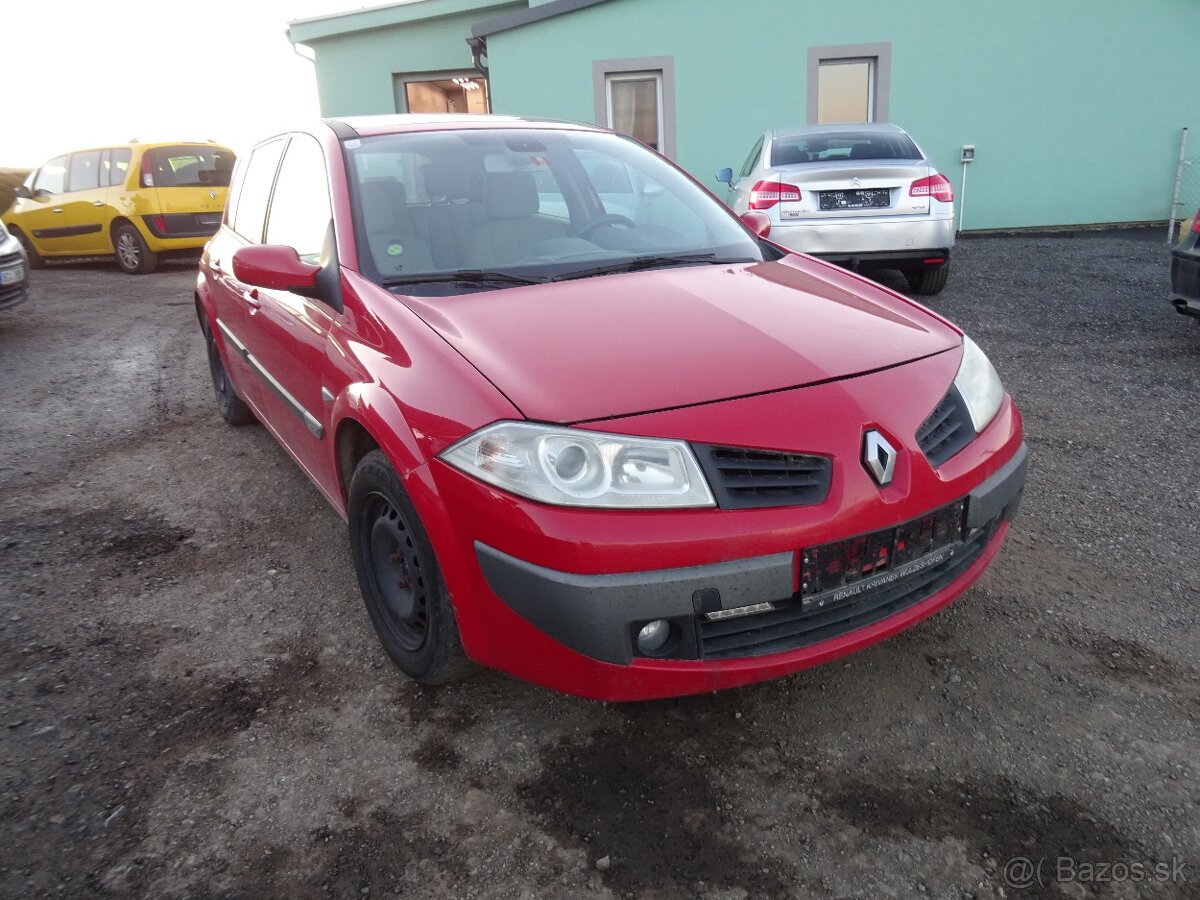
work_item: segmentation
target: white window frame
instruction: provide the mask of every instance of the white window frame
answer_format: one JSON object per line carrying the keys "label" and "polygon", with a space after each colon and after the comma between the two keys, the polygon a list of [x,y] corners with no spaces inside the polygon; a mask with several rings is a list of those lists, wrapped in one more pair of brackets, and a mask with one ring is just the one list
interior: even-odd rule
{"label": "white window frame", "polygon": [[611,127],[612,113],[611,82],[622,80],[634,80],[651,76],[657,79],[659,142],[658,152],[674,160],[676,153],[675,79],[674,57],[670,56],[620,59],[593,60],[593,78],[595,123],[604,127]]}
{"label": "white window frame", "polygon": [[663,107],[663,76],[661,71],[641,71],[643,72],[607,73],[605,77],[606,109],[607,116],[606,123],[608,128],[614,128],[613,109],[613,95],[612,88],[615,83],[654,79],[656,89],[657,149],[662,152],[665,141],[665,119]]}

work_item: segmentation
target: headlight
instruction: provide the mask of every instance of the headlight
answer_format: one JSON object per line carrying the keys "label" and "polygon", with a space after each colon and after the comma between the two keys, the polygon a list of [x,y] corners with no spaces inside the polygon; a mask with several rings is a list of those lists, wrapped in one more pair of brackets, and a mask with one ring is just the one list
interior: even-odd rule
{"label": "headlight", "polygon": [[954,383],[966,405],[976,432],[980,432],[988,425],[998,412],[1004,397],[1004,389],[994,368],[982,350],[968,337],[963,335],[963,357]]}
{"label": "headlight", "polygon": [[496,486],[531,499],[557,505],[612,508],[714,507],[714,499],[689,446],[685,442],[625,436],[519,422],[502,422],[481,429],[441,453],[440,458],[464,472]]}

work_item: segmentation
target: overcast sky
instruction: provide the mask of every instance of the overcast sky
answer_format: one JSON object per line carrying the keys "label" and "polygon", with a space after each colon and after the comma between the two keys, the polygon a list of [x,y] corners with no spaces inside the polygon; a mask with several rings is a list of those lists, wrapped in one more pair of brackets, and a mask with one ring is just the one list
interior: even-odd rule
{"label": "overcast sky", "polygon": [[312,63],[297,56],[285,34],[287,21],[381,3],[346,0],[203,0],[197,4],[165,0],[128,0],[115,4],[61,0],[8,0],[0,14],[4,122],[0,129],[0,167],[33,168],[56,154],[84,147],[138,140],[212,139],[239,149],[276,129],[319,114]]}

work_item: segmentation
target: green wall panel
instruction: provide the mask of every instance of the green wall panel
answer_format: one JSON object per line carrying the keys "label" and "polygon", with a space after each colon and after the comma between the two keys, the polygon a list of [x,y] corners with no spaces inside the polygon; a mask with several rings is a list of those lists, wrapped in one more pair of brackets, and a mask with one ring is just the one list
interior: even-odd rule
{"label": "green wall panel", "polygon": [[735,5],[717,0],[615,0],[488,38],[494,112],[594,120],[592,60],[673,55],[676,68],[678,161],[716,190],[711,174],[722,165],[740,166],[759,130],[806,122],[808,46],[891,42],[890,119],[908,128],[959,190],[959,147],[968,142],[978,149],[968,175],[964,228],[975,229],[1154,220],[1168,217],[1180,128],[1196,122],[1200,104],[1193,87],[1200,83],[1200,4],[1194,0],[1150,0],[1138,4],[1103,0],[927,0],[903,4],[887,0],[763,0]]}
{"label": "green wall panel", "polygon": [[[677,160],[723,196],[711,173],[723,165],[740,166],[757,134],[766,128],[805,123],[807,116],[807,55],[811,46],[891,43],[890,119],[909,129],[961,193],[960,145],[975,144],[978,159],[969,167],[964,227],[978,229],[1160,220],[1168,217],[1180,128],[1199,127],[1200,0],[913,0],[904,4],[889,0],[746,0],[614,0],[488,37],[494,112],[594,121],[593,62],[601,59],[668,56],[675,58]],[[316,55],[321,108],[326,116],[394,112],[392,74],[468,68],[472,62],[464,40],[475,23],[543,0],[499,4],[491,0],[429,0],[293,27],[293,40],[308,40]]]}

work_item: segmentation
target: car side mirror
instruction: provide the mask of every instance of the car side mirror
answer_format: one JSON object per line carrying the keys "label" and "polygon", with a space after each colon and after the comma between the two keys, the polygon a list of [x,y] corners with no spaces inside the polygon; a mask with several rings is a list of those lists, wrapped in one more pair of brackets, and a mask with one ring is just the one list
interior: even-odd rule
{"label": "car side mirror", "polygon": [[757,211],[748,211],[740,216],[741,221],[755,233],[759,238],[767,238],[771,230],[771,219],[764,213]]}
{"label": "car side mirror", "polygon": [[733,175],[733,171],[731,167],[726,167],[719,170],[718,171],[715,176],[717,181],[726,184],[732,188]]}
{"label": "car side mirror", "polygon": [[237,280],[249,285],[266,289],[297,292],[310,292],[315,288],[320,266],[302,261],[294,248],[280,245],[251,245],[236,250],[232,260],[233,274]]}
{"label": "car side mirror", "polygon": [[32,199],[33,195],[29,188],[24,184],[20,184],[15,189],[15,196],[20,199]]}

